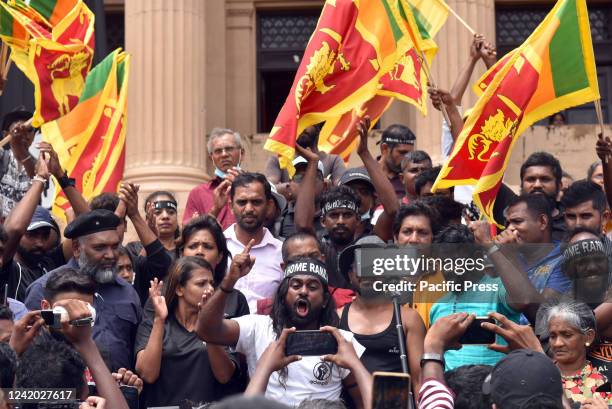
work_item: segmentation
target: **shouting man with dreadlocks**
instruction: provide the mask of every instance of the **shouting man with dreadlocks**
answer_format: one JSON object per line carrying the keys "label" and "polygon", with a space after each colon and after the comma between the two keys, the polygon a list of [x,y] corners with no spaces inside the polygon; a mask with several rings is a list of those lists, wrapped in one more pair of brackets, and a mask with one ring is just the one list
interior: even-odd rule
{"label": "shouting man with dreadlocks", "polygon": [[327,272],[324,264],[317,260],[309,258],[299,258],[291,261],[286,265],[283,279],[277,290],[270,315],[249,315],[233,319],[223,319],[225,301],[238,279],[247,275],[254,263],[254,258],[248,254],[254,241],[250,242],[241,254],[235,255],[229,271],[213,296],[201,307],[196,328],[197,334],[206,342],[235,347],[236,351],[246,356],[250,374],[253,378],[258,361],[269,345],[284,340],[287,336],[280,337],[284,330],[324,330],[332,333],[339,342],[338,355],[293,357],[287,360],[290,364],[270,375],[265,391],[266,396],[296,407],[301,401],[308,399],[339,400],[343,385],[356,401],[362,403],[359,407],[364,407],[363,402],[368,400],[371,377],[357,358],[365,350],[349,332],[336,329],[338,322],[333,299],[329,293]]}

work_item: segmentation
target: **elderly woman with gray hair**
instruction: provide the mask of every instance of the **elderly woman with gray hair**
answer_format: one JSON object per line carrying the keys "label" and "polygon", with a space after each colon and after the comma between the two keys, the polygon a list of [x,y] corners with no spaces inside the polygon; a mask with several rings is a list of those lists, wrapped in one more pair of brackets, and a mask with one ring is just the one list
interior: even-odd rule
{"label": "elderly woman with gray hair", "polygon": [[549,342],[551,356],[561,373],[564,391],[567,398],[573,401],[587,404],[596,396],[603,398],[608,405],[612,404],[612,396],[607,378],[587,360],[587,352],[596,339],[596,325],[594,313],[590,307],[583,303],[572,301],[562,301],[556,304],[543,307],[543,318]]}

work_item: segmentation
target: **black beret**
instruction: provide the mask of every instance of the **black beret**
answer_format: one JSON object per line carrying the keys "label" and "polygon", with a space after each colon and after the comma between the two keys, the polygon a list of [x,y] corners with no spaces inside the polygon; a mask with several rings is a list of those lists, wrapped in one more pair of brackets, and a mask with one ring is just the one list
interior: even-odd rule
{"label": "black beret", "polygon": [[88,213],[79,216],[65,228],[64,236],[69,239],[74,239],[95,233],[104,231],[115,230],[122,220],[112,212],[105,209],[96,209]]}

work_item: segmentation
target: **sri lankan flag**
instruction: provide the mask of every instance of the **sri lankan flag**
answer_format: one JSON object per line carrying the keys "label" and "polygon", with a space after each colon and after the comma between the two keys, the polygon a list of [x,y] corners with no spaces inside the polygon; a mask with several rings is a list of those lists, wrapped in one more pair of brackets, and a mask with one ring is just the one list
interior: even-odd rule
{"label": "sri lankan flag", "polygon": [[338,118],[345,113],[362,105],[377,94],[381,77],[390,71],[409,48],[412,41],[408,26],[402,16],[404,12],[404,0],[355,1],[351,0],[327,0],[315,30],[307,46],[289,95],[276,121],[264,148],[278,154],[281,167],[292,170],[290,163],[293,158],[296,138],[305,127],[333,118]]}
{"label": "sri lankan flag", "polygon": [[391,69],[381,77],[376,94],[369,100],[338,117],[327,119],[319,135],[319,149],[330,153],[339,154],[346,162],[357,144],[357,139],[356,123],[365,115],[370,116],[372,128],[395,98],[413,105],[426,116],[427,110],[426,98],[427,78],[423,61],[424,55],[430,65],[437,50],[437,46],[433,39],[445,22],[448,16],[448,7],[442,0],[402,0],[399,5],[399,21],[404,27],[411,41],[404,44],[405,48]]}
{"label": "sri lankan flag", "polygon": [[[494,222],[492,210],[512,149],[520,134],[533,123],[558,111],[598,99],[599,95],[588,13],[585,0],[559,0],[552,10],[526,41],[508,57],[503,59],[490,70],[497,72],[484,88],[484,92],[468,118],[451,155],[445,164],[432,190],[458,185],[475,184],[474,201],[490,221]],[[482,79],[490,78],[488,72]]]}
{"label": "sri lankan flag", "polygon": [[11,58],[17,66],[33,83],[35,91],[35,110],[32,124],[36,127],[65,115],[76,105],[85,83],[85,79],[91,67],[94,49],[94,15],[81,0],[12,0],[8,3],[0,3],[2,7],[2,14],[0,19],[2,38],[11,48]]}
{"label": "sri lankan flag", "polygon": [[[125,144],[128,80],[130,57],[125,53],[116,50],[99,63],[88,75],[84,89],[77,106],[67,115],[55,121],[43,125],[42,132],[44,139],[53,145],[58,154],[61,163],[71,177],[76,179],[76,187],[87,200],[103,192],[117,192],[119,184],[123,177],[125,158]],[[69,204],[63,192],[57,192],[54,200],[53,211],[58,217],[62,217]]]}

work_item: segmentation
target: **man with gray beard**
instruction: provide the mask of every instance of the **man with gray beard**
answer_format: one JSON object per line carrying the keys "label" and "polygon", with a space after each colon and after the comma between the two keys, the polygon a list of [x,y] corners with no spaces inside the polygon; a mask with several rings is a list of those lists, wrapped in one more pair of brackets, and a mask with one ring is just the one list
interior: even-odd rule
{"label": "man with gray beard", "polygon": [[[74,257],[68,262],[67,266],[92,277],[97,285],[93,305],[96,310],[96,320],[93,329],[93,337],[108,367],[113,371],[123,368],[134,369],[133,349],[136,330],[142,317],[142,312],[139,298],[133,287],[117,275],[117,265],[119,238],[116,228],[121,221],[113,212],[103,209],[97,209],[80,216],[67,226],[64,232],[65,237],[72,240]],[[52,272],[34,281],[27,289],[25,303],[29,310],[39,310],[44,295],[43,289]]]}

